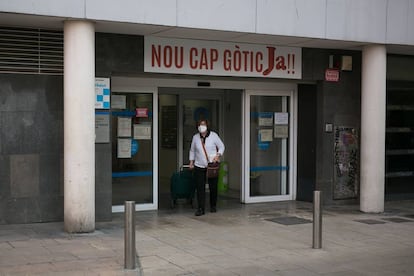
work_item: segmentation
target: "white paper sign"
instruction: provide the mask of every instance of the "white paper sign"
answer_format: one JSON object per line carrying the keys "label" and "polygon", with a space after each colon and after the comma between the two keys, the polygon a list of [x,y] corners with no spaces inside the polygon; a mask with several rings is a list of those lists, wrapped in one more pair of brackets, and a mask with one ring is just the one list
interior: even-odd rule
{"label": "white paper sign", "polygon": [[124,95],[112,95],[111,100],[111,104],[113,109],[126,109],[126,96]]}
{"label": "white paper sign", "polygon": [[131,137],[131,118],[125,117],[118,117],[118,126],[117,133],[118,137]]}
{"label": "white paper sign", "polygon": [[289,114],[286,112],[275,112],[275,120],[274,124],[277,125],[287,125],[289,121]]}
{"label": "white paper sign", "polygon": [[109,118],[109,113],[107,114],[95,114],[95,143],[109,143],[110,141],[110,137]]}
{"label": "white paper sign", "polygon": [[287,125],[275,125],[274,128],[274,138],[288,138],[289,128]]}
{"label": "white paper sign", "polygon": [[258,120],[259,126],[272,126],[273,124],[273,117],[259,117]]}
{"label": "white paper sign", "polygon": [[259,132],[259,141],[262,142],[271,142],[273,139],[273,130],[271,129],[260,129]]}
{"label": "white paper sign", "polygon": [[134,124],[133,129],[134,127],[134,139],[149,140],[151,139],[151,125],[139,124]]}
{"label": "white paper sign", "polygon": [[116,141],[118,141],[117,146],[117,157],[120,158],[131,158],[131,139],[123,139],[121,138]]}

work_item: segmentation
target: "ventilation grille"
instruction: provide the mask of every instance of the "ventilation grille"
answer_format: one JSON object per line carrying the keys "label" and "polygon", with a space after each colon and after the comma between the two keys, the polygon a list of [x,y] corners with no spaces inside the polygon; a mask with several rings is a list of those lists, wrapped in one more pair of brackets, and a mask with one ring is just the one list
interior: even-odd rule
{"label": "ventilation grille", "polygon": [[17,73],[38,74],[63,75],[63,32],[50,30],[38,29],[14,28],[0,27],[0,72],[5,73]]}

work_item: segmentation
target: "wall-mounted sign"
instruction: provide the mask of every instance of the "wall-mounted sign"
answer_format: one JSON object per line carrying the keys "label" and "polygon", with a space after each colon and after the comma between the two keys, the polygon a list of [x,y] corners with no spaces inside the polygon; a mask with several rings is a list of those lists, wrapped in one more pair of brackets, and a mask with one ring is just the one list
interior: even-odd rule
{"label": "wall-mounted sign", "polygon": [[144,52],[144,71],[149,72],[179,74],[190,74],[224,76],[236,76],[270,78],[301,79],[302,55],[302,49],[295,47],[283,47],[272,45],[261,45],[223,42],[179,39],[152,37],[145,37]]}
{"label": "wall-mounted sign", "polygon": [[109,109],[110,107],[110,79],[108,78],[95,78],[95,109]]}
{"label": "wall-mounted sign", "polygon": [[109,111],[96,111],[95,114],[95,143],[109,143],[110,141],[110,133],[109,120],[110,114],[109,116]]}
{"label": "wall-mounted sign", "polygon": [[326,69],[325,74],[325,81],[334,82],[338,82],[340,74],[338,69]]}

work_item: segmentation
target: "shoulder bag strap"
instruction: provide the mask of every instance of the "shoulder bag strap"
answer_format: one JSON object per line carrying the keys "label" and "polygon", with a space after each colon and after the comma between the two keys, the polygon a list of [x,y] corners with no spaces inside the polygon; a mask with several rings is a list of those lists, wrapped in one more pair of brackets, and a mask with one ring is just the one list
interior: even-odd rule
{"label": "shoulder bag strap", "polygon": [[205,145],[201,139],[200,141],[202,145],[205,156],[207,160],[207,163],[209,163],[209,161],[207,153],[205,147]]}

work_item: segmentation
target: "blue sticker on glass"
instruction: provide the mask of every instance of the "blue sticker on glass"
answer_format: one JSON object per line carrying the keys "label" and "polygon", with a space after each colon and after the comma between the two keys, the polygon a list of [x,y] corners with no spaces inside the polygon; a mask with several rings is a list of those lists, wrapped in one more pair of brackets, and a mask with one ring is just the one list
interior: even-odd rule
{"label": "blue sticker on glass", "polygon": [[261,150],[267,150],[269,148],[270,144],[270,142],[258,142],[258,148]]}
{"label": "blue sticker on glass", "polygon": [[132,138],[131,145],[131,156],[135,156],[133,155],[137,154],[139,147],[138,141],[133,139]]}

